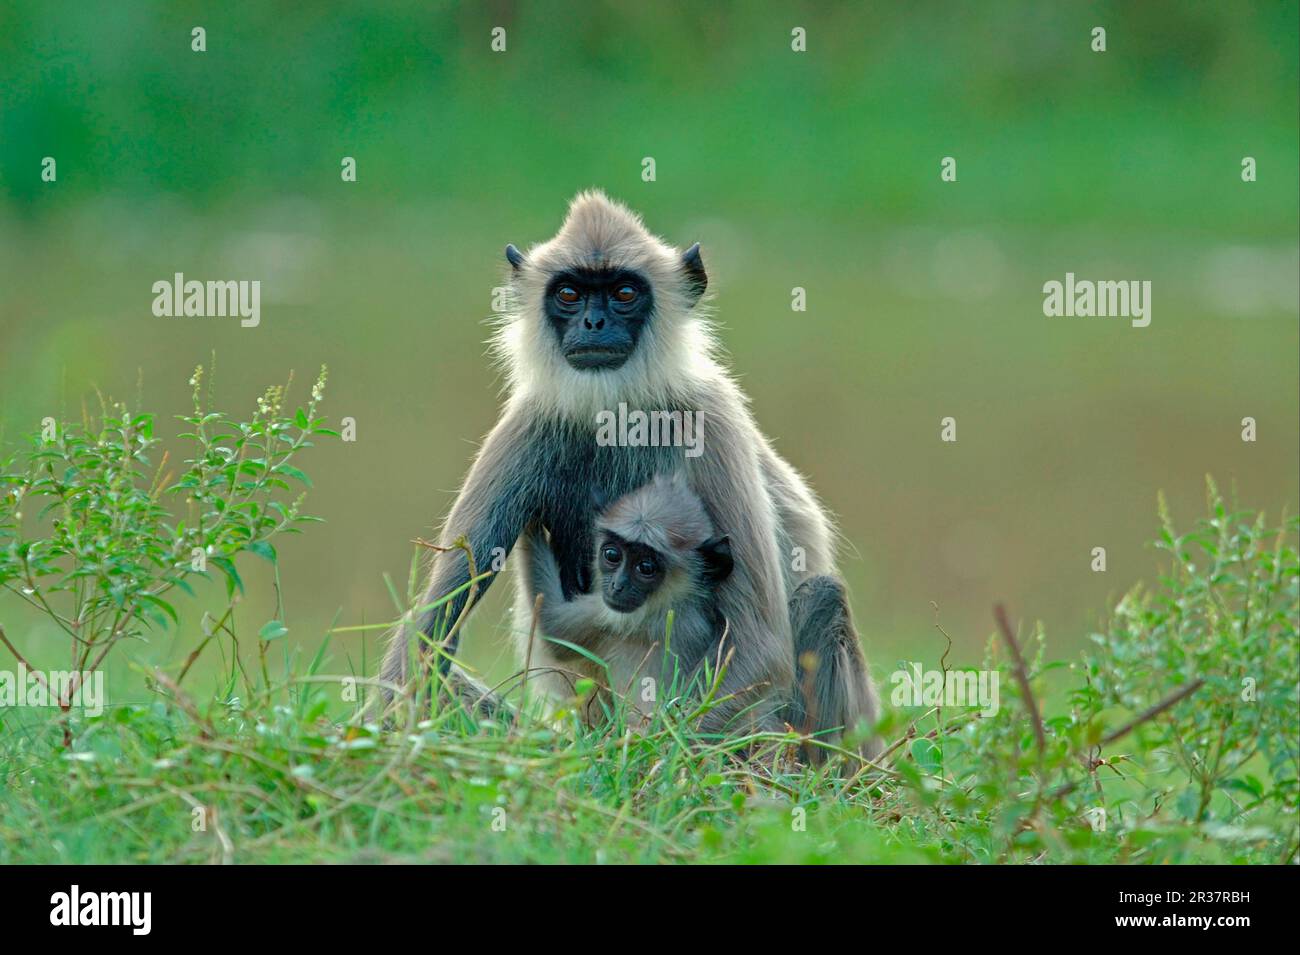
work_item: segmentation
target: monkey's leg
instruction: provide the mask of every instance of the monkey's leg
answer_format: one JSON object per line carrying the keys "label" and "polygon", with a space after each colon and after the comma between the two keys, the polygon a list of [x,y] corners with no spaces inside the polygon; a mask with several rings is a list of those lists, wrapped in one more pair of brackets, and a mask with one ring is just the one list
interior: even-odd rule
{"label": "monkey's leg", "polygon": [[[790,724],[803,733],[816,733],[819,739],[837,742],[845,729],[854,729],[860,722],[871,726],[878,717],[879,705],[857,634],[853,626],[845,590],[839,579],[828,574],[808,579],[797,588],[790,601],[790,613],[794,639],[796,670],[795,692],[790,711]],[[863,755],[871,759],[880,749],[879,740],[871,739],[858,746]],[[812,762],[823,762],[825,751],[818,747],[808,746],[805,753]]]}

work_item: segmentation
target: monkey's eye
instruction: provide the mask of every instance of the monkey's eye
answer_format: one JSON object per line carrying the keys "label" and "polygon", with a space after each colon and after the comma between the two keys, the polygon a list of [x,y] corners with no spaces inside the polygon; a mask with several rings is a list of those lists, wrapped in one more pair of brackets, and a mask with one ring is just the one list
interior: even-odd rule
{"label": "monkey's eye", "polygon": [[628,304],[634,301],[637,297],[637,290],[628,283],[617,288],[614,295],[616,301],[623,304]]}
{"label": "monkey's eye", "polygon": [[635,568],[637,573],[642,577],[648,579],[653,577],[657,571],[657,565],[652,559],[644,558],[638,562]]}
{"label": "monkey's eye", "polygon": [[562,303],[568,305],[578,304],[581,297],[573,287],[565,285],[558,288],[555,293],[555,297]]}
{"label": "monkey's eye", "polygon": [[601,555],[608,565],[615,566],[621,561],[621,551],[616,547],[611,545],[604,548]]}

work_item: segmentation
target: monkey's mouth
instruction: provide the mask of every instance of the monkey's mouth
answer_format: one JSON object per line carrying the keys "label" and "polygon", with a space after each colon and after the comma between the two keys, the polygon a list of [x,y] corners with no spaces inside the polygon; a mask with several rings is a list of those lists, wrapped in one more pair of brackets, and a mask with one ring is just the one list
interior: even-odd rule
{"label": "monkey's mouth", "polygon": [[626,614],[634,612],[641,605],[634,599],[630,600],[625,600],[607,595],[605,601],[608,608],[618,613]]}
{"label": "monkey's mouth", "polygon": [[571,367],[580,370],[602,370],[615,369],[623,365],[630,355],[630,351],[622,349],[615,349],[595,347],[584,347],[569,350],[565,352],[565,358]]}

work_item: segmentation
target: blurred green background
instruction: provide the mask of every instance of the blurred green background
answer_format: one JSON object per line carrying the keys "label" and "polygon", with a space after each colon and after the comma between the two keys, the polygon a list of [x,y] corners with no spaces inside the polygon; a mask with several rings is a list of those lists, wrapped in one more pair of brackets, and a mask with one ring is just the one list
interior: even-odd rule
{"label": "blurred green background", "polygon": [[[289,637],[311,646],[331,623],[377,622],[393,615],[382,574],[405,578],[413,536],[431,534],[497,411],[499,381],[484,355],[492,288],[503,280],[502,246],[548,238],[575,190],[598,185],[643,212],[650,227],[676,244],[702,241],[725,343],[761,425],[839,516],[856,615],[879,677],[899,659],[937,661],[944,649],[932,602],[962,664],[977,659],[995,600],[1046,625],[1056,656],[1076,648],[1118,594],[1155,571],[1156,490],[1164,489],[1185,525],[1201,510],[1207,471],[1252,506],[1297,511],[1300,357],[1297,3],[521,3],[9,2],[0,6],[0,426],[11,443],[46,415],[75,414],[94,389],[143,402],[173,435],[192,369],[215,351],[221,404],[251,411],[257,393],[295,368],[301,396],[321,362],[332,370],[325,412],[357,418],[358,442],[326,445],[302,463],[317,481],[307,509],[329,521],[280,544]],[[189,278],[262,280],[262,326],[244,330],[235,319],[154,318],[151,284],[180,270]],[[1081,278],[1151,280],[1154,321],[1043,317],[1041,285],[1070,270]],[[505,586],[475,618],[465,645],[469,660],[504,675]],[[237,611],[243,630],[256,630],[274,606],[269,581],[248,571],[255,595]],[[65,651],[41,652],[41,633],[7,627],[33,656],[55,666]],[[958,419],[958,443],[939,442],[941,417]],[[1108,548],[1108,572],[1089,571],[1092,547]],[[1240,420],[1257,418],[1259,442],[1242,443]],[[357,158],[358,182],[340,180],[341,157]],[[956,157],[958,181],[940,182],[942,157]],[[808,312],[791,312],[792,287],[807,288]],[[40,181],[43,156],[57,158],[57,182]],[[207,53],[190,51],[192,27],[206,28]],[[1258,160],[1258,182],[1241,181],[1242,157]],[[807,53],[790,51],[794,26],[807,28]],[[1107,28],[1107,52],[1090,50],[1092,27]],[[507,29],[507,52],[488,47],[495,26]],[[5,621],[24,620],[15,600],[0,600]],[[644,156],[656,158],[657,182],[640,180]],[[335,645],[359,656],[361,637],[351,633]]]}

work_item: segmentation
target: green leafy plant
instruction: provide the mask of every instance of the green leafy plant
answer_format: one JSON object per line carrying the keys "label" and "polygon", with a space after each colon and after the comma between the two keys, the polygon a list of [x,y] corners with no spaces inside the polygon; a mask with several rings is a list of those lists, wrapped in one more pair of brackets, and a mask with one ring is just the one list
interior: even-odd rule
{"label": "green leafy plant", "polygon": [[[1119,602],[1106,629],[1090,636],[1095,647],[1076,662],[1045,663],[1042,629],[1034,634],[1028,660],[1004,613],[984,666],[999,671],[1004,699],[998,713],[988,718],[933,709],[911,723],[886,760],[896,776],[880,792],[911,829],[939,840],[955,858],[971,861],[1185,861],[1189,859],[1290,861],[1297,853],[1297,776],[1300,772],[1300,664],[1299,660],[1300,566],[1296,542],[1300,520],[1269,528],[1263,514],[1228,510],[1215,484],[1208,482],[1209,513],[1186,534],[1177,534],[1162,498],[1163,531],[1155,546],[1173,559],[1158,588],[1135,587]],[[1038,689],[1059,675],[1067,680],[1041,704]]]}
{"label": "green leafy plant", "polygon": [[[67,637],[76,674],[93,674],[123,641],[143,638],[148,631],[179,622],[171,596],[176,589],[193,595],[192,578],[208,578],[213,567],[224,576],[229,599],[244,589],[234,558],[248,552],[274,563],[277,557],[272,540],[281,533],[297,533],[301,524],[315,519],[300,512],[309,478],[293,462],[316,436],[333,434],[317,414],[327,380],[324,367],[312,387],[309,401],[289,415],[284,404],[292,381],[266,389],[248,421],[211,409],[203,394],[203,367],[191,377],[193,413],[177,417],[189,428],[178,436],[189,449],[177,474],[169,469],[169,452],[152,462],[160,446],[153,416],[101,399],[99,415],[87,415],[80,425],[61,425],[31,436],[29,446],[0,466],[0,588],[37,609]],[[78,685],[76,679],[59,687],[56,702],[66,714]],[[0,642],[43,680],[13,645],[0,620]],[[283,624],[272,620],[260,633],[268,641],[284,634]]]}
{"label": "green leafy plant", "polygon": [[1229,826],[1267,806],[1284,816],[1296,817],[1300,767],[1297,653],[1300,648],[1300,563],[1294,543],[1297,520],[1282,529],[1267,528],[1263,514],[1228,510],[1215,484],[1208,482],[1209,514],[1186,534],[1177,534],[1163,498],[1160,507],[1163,529],[1156,546],[1172,558],[1159,592],[1136,587],[1118,604],[1107,632],[1093,637],[1099,649],[1088,657],[1091,687],[1105,704],[1136,711],[1152,704],[1154,686],[1200,681],[1194,705],[1172,708],[1141,728],[1158,771],[1174,770],[1193,785],[1159,793],[1180,818],[1196,824]]}

